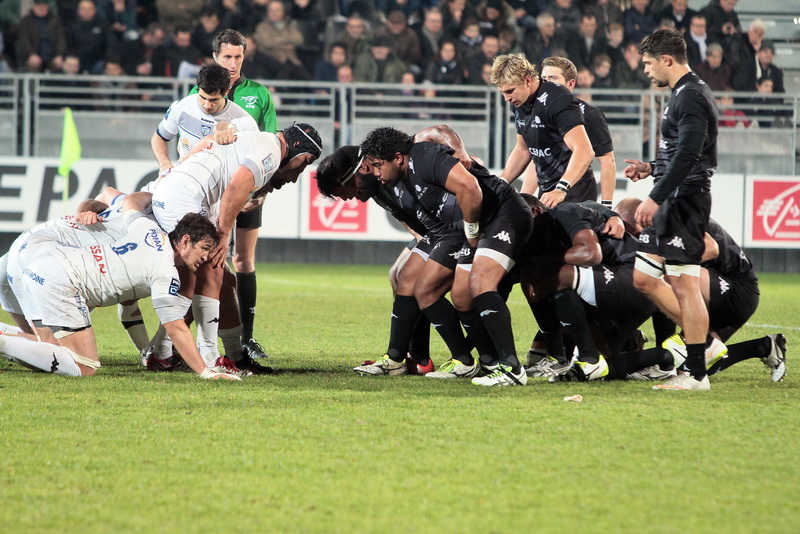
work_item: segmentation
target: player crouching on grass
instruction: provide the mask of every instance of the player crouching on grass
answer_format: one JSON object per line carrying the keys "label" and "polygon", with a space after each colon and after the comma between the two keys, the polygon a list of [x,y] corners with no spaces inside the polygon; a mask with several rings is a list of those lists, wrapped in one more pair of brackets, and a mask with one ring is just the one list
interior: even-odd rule
{"label": "player crouching on grass", "polygon": [[90,311],[96,307],[115,305],[121,302],[151,296],[155,311],[189,367],[203,379],[219,379],[238,380],[236,376],[209,369],[202,360],[191,333],[183,318],[191,301],[177,294],[181,284],[176,266],[184,266],[193,273],[208,260],[210,252],[219,244],[219,236],[213,224],[198,214],[187,214],[167,236],[156,223],[144,216],[145,202],[150,196],[128,195],[123,205],[126,234],[115,243],[80,248],[57,245],[50,251],[39,256],[28,265],[23,274],[23,308],[35,327],[39,341],[23,336],[0,335],[0,354],[13,361],[34,369],[66,376],[92,376],[100,366],[95,334],[90,319]]}

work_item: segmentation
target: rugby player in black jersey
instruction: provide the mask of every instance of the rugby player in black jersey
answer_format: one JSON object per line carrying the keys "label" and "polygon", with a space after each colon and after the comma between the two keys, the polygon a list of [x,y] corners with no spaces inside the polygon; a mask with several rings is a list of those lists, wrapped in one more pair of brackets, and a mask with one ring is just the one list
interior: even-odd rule
{"label": "rugby player in black jersey", "polygon": [[[566,358],[560,333],[562,326],[576,344],[579,354],[573,370],[581,379],[592,380],[605,377],[613,370],[622,368],[624,372],[614,372],[615,377],[649,366],[656,362],[647,361],[636,366],[637,360],[626,362],[619,355],[640,324],[652,315],[656,306],[635,289],[632,281],[634,261],[638,242],[635,237],[626,232],[619,216],[610,209],[589,201],[580,204],[563,203],[550,210],[534,196],[523,194],[535,217],[535,228],[528,249],[536,252],[532,260],[524,265],[521,275],[522,288],[541,327],[546,332],[547,348],[551,358],[545,358],[527,370],[529,375],[556,377],[567,373],[572,366],[571,358]],[[599,331],[590,332],[589,323],[599,326]],[[583,300],[588,305],[589,317],[584,310]],[[600,352],[612,357],[607,362]]]}
{"label": "rugby player in black jersey", "polygon": [[590,166],[594,153],[584,125],[584,120],[578,101],[566,86],[541,80],[536,69],[522,54],[510,54],[497,57],[492,66],[491,81],[499,90],[505,101],[510,102],[515,109],[515,122],[517,134],[517,142],[508,158],[502,177],[509,183],[519,177],[533,160],[535,167],[540,198],[546,206],[551,207],[565,201],[597,200],[597,187]]}
{"label": "rugby player in black jersey", "polygon": [[[406,355],[406,347],[418,366],[407,365],[411,371],[434,378],[473,377],[480,369],[470,354],[472,346],[465,338],[457,313],[450,302],[444,297],[451,287],[458,256],[464,240],[463,234],[440,221],[418,204],[412,195],[405,195],[398,199],[394,191],[380,186],[369,163],[363,157],[358,147],[343,147],[324,160],[317,169],[318,186],[323,195],[344,198],[357,198],[362,201],[373,200],[400,222],[420,235],[412,249],[408,259],[399,272],[392,315],[389,348],[383,358],[374,362],[365,362],[354,369],[361,374],[406,374],[399,364]],[[416,140],[437,142],[453,148],[455,157],[465,166],[471,166],[472,162],[459,135],[445,124],[423,129],[414,136]],[[421,352],[423,326],[429,331],[431,321],[451,351],[451,358],[435,373],[428,358],[429,354]],[[409,345],[409,337],[415,321],[418,325]],[[420,308],[429,321],[420,321]],[[456,203],[454,197],[447,202]]]}
{"label": "rugby player in black jersey", "polygon": [[[613,203],[613,196],[616,185],[616,166],[613,143],[605,115],[600,109],[578,98],[578,105],[583,115],[586,129],[594,154],[600,166],[600,194],[601,202],[604,206],[611,207]],[[577,69],[572,61],[564,57],[554,56],[543,59],[541,66],[542,70],[541,75],[542,80],[561,84],[571,91],[575,88],[577,76]],[[533,192],[537,185],[532,183],[532,189],[528,191],[524,182],[522,192]],[[586,200],[596,200],[596,194],[594,198],[568,199],[575,202]],[[587,172],[592,172],[591,166]]]}
{"label": "rugby player in black jersey", "polygon": [[517,357],[508,307],[498,291],[498,284],[513,266],[532,230],[533,218],[528,206],[509,184],[492,175],[474,161],[468,170],[453,154],[453,150],[438,143],[414,142],[410,136],[392,128],[378,128],[369,133],[361,147],[374,169],[375,176],[401,200],[413,196],[420,205],[450,227],[465,231],[466,243],[459,257],[451,294],[454,303],[464,324],[482,356],[486,354],[482,348],[488,334],[497,360],[486,362],[491,371],[487,376],[474,378],[472,382],[478,385],[493,386],[525,385],[527,377]]}
{"label": "rugby player in black jersey", "polygon": [[684,372],[654,388],[670,390],[710,390],[705,363],[705,348],[715,342],[708,334],[708,314],[700,288],[700,265],[705,246],[704,240],[711,207],[710,180],[716,170],[718,113],[711,90],[688,66],[685,42],[679,32],[672,30],[659,30],[645,40],[641,48],[645,73],[659,87],[671,87],[672,93],[663,114],[657,160],[651,164],[631,159],[624,172],[627,177],[637,180],[652,174],[655,178],[653,190],[636,211],[636,221],[645,228],[641,235],[634,279],[635,285],[664,311],[665,288],[659,284],[663,258],[666,278],[679,304],[680,315],[676,322],[683,327],[687,353]]}
{"label": "rugby player in black jersey", "polygon": [[[700,289],[709,314],[709,330],[725,343],[754,314],[759,303],[759,287],[752,263],[738,244],[716,221],[710,219],[707,227],[706,246],[700,273]],[[719,353],[706,353],[705,363],[709,376],[745,360],[759,357],[770,371],[773,382],[782,380],[786,372],[786,340],[783,334],[777,333],[727,346],[727,355]],[[643,229],[627,215],[642,202],[637,199],[624,199],[624,203],[629,204],[629,209],[619,210],[627,227],[636,235]],[[678,361],[686,357],[686,349],[682,338],[676,334],[663,344],[676,355]],[[675,296],[668,292],[664,303],[670,315],[679,315],[679,305]],[[662,279],[657,282],[666,287],[666,282]]]}

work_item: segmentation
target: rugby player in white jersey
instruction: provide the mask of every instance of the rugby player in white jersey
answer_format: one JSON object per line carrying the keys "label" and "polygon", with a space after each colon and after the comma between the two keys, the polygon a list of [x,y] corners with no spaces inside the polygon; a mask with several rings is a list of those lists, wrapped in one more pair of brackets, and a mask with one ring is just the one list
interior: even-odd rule
{"label": "rugby player in white jersey", "polygon": [[[178,220],[187,213],[201,213],[216,224],[220,235],[220,244],[213,252],[210,261],[198,270],[192,308],[198,331],[198,345],[206,363],[230,366],[231,362],[219,356],[216,340],[220,324],[220,291],[222,284],[227,248],[236,217],[252,196],[269,193],[287,183],[294,183],[305,168],[322,154],[322,142],[316,130],[308,124],[295,124],[275,134],[264,132],[238,132],[233,144],[223,145],[214,143],[192,155],[159,181],[153,193],[152,204],[155,217],[164,230],[170,231]],[[243,355],[239,339],[230,348],[223,338],[226,352],[250,366],[252,359]]]}
{"label": "rugby player in white jersey", "polygon": [[194,272],[208,260],[210,252],[219,244],[219,237],[213,225],[201,215],[190,214],[180,220],[168,237],[153,220],[144,216],[146,204],[139,200],[150,196],[130,195],[123,200],[125,236],[111,244],[82,247],[55,245],[49,251],[38,255],[24,268],[22,280],[26,316],[33,321],[39,338],[54,336],[53,343],[39,341],[21,336],[0,335],[0,354],[11,360],[35,369],[67,376],[92,376],[100,366],[98,349],[90,315],[91,309],[151,296],[154,309],[189,367],[203,379],[238,379],[238,377],[210,369],[205,365],[196,348],[193,337],[183,319],[190,302],[179,294],[180,283],[176,265]]}
{"label": "rugby player in white jersey", "polygon": [[225,98],[230,86],[230,74],[226,68],[216,64],[202,66],[196,79],[198,93],[189,95],[173,103],[159,124],[151,140],[151,147],[158,163],[161,176],[166,174],[173,166],[169,153],[168,142],[178,136],[178,152],[181,157],[189,153],[196,143],[211,133],[215,124],[222,122],[232,123],[237,131],[258,131],[258,124],[246,111],[236,104]]}
{"label": "rugby player in white jersey", "polygon": [[[21,274],[24,268],[39,255],[50,250],[57,244],[79,247],[108,244],[122,237],[125,233],[122,216],[122,201],[125,195],[114,188],[108,186],[97,198],[84,200],[79,206],[75,216],[66,216],[47,221],[23,233],[12,243],[7,254],[0,261],[0,306],[10,314],[21,331],[31,334],[35,333],[25,318],[21,302],[22,296]],[[120,306],[120,320],[139,351],[145,347],[149,341],[144,323],[137,302],[133,301]]]}

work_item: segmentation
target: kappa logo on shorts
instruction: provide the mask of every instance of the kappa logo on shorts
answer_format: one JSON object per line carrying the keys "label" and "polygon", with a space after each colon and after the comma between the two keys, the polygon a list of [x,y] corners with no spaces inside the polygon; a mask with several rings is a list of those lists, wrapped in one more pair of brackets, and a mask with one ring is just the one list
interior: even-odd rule
{"label": "kappa logo on shorts", "polygon": [[614,272],[607,267],[603,265],[605,284],[607,285],[612,282],[615,278]]}
{"label": "kappa logo on shorts", "polygon": [[684,244],[681,238],[677,236],[674,236],[666,245],[671,246],[685,250]]}
{"label": "kappa logo on shorts", "polygon": [[168,292],[170,295],[177,296],[180,288],[180,282],[178,279],[172,278],[169,287]]}
{"label": "kappa logo on shorts", "polygon": [[511,239],[509,234],[505,231],[502,231],[492,237],[495,239],[497,239],[508,243],[511,244]]}
{"label": "kappa logo on shorts", "polygon": [[725,294],[730,288],[730,284],[724,279],[720,276],[719,279],[720,294]]}

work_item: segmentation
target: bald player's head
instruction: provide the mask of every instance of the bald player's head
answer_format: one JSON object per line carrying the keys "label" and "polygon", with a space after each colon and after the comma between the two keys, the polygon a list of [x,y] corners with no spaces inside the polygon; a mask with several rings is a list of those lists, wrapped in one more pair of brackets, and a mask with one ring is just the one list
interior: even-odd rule
{"label": "bald player's head", "polygon": [[642,229],[642,228],[635,220],[635,214],[637,209],[642,202],[643,201],[637,198],[630,197],[622,200],[617,204],[614,210],[620,217],[625,225],[626,231],[634,235],[638,236]]}

